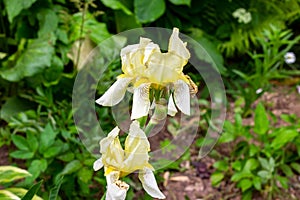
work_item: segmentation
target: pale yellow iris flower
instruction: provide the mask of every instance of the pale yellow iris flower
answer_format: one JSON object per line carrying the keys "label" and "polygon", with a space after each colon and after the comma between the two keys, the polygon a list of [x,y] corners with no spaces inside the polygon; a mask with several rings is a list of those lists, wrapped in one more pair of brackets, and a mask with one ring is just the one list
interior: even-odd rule
{"label": "pale yellow iris flower", "polygon": [[186,47],[187,44],[182,41],[179,37],[179,30],[175,27],[169,41],[168,52],[162,53],[158,45],[153,43],[149,38],[140,38],[140,44],[129,45],[121,50],[121,57],[123,74],[119,76],[117,80],[96,102],[101,105],[106,106],[113,106],[119,103],[123,99],[127,89],[131,83],[133,86],[133,101],[131,119],[137,119],[144,116],[147,116],[151,105],[149,93],[151,87],[158,89],[168,88],[172,93],[170,94],[168,106],[168,114],[173,116],[177,113],[177,108],[185,114],[190,115],[190,90],[192,83],[188,76],[183,74],[183,68],[187,63],[190,57],[190,53]]}
{"label": "pale yellow iris flower", "polygon": [[148,153],[150,150],[150,145],[148,140],[144,132],[140,129],[139,122],[133,121],[130,127],[128,136],[125,141],[125,149],[123,149],[118,138],[119,131],[120,131],[118,127],[114,128],[108,135],[108,136],[100,141],[100,152],[103,156],[94,163],[94,170],[96,171],[100,169],[104,166],[107,183],[107,187],[106,200],[124,200],[126,196],[127,190],[129,189],[129,185],[118,179],[135,171],[139,171],[139,178],[145,190],[148,194],[154,198],[163,199],[166,197],[163,194],[159,189],[152,171],[154,170],[152,166],[148,163],[149,157]]}

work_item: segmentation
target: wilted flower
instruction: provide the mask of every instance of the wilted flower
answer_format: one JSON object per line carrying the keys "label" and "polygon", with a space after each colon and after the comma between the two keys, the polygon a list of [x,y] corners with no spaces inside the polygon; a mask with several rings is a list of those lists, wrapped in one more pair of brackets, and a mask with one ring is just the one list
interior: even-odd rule
{"label": "wilted flower", "polygon": [[[121,52],[122,68],[123,74],[119,76],[116,82],[107,90],[103,96],[99,98],[96,102],[101,105],[106,106],[113,106],[119,103],[124,97],[126,91],[129,87],[130,83],[133,87],[133,102],[131,119],[136,119],[148,115],[151,103],[149,94],[151,89],[155,91],[161,91],[166,90],[169,95],[169,101],[168,106],[169,114],[173,115],[177,110],[175,106],[184,113],[190,115],[190,89],[196,94],[197,89],[189,77],[183,74],[183,67],[187,64],[190,54],[186,46],[187,44],[182,42],[179,37],[179,30],[175,27],[169,41],[168,52],[162,53],[158,45],[153,43],[149,38],[140,38],[140,44],[129,45],[122,49]],[[174,105],[173,98],[174,97],[175,104]]]}
{"label": "wilted flower", "polygon": [[100,141],[100,152],[103,156],[94,162],[94,170],[96,171],[100,169],[104,166],[107,183],[107,187],[106,200],[114,200],[116,199],[121,200],[125,199],[128,188],[129,190],[129,185],[118,179],[135,171],[139,171],[139,178],[142,183],[143,187],[148,194],[153,197],[160,199],[164,199],[165,197],[158,187],[153,173],[153,167],[148,163],[149,157],[148,153],[150,150],[150,145],[148,140],[144,132],[140,128],[138,121],[133,121],[130,127],[128,136],[125,141],[125,149],[123,149],[118,138],[119,128],[117,127],[112,130],[108,135],[108,136]]}
{"label": "wilted flower", "polygon": [[294,53],[292,52],[287,52],[284,56],[285,62],[288,64],[292,64],[296,61],[296,57]]}
{"label": "wilted flower", "polygon": [[234,14],[232,14],[234,18],[238,18],[238,22],[241,23],[247,24],[247,23],[251,22],[252,19],[251,14],[252,13],[245,11],[247,10],[243,8],[239,8],[232,13]]}

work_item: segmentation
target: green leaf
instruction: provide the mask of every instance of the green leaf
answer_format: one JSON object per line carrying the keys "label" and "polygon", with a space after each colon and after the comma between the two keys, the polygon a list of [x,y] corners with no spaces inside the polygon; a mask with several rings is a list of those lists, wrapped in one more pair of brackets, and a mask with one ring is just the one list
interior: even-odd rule
{"label": "green leaf", "polygon": [[92,178],[93,172],[90,168],[85,167],[81,168],[78,172],[78,176],[81,181],[85,183],[89,183],[90,182]]}
{"label": "green leaf", "polygon": [[235,161],[231,164],[231,165],[233,169],[237,171],[241,171],[242,167],[241,161],[237,160]]}
{"label": "green leaf", "polygon": [[66,165],[62,172],[61,171],[61,175],[65,175],[73,173],[79,170],[82,166],[81,162],[78,160],[74,160],[72,161]]}
{"label": "green leaf", "polygon": [[27,177],[32,175],[27,171],[22,169],[21,169],[17,167],[11,166],[0,166],[0,184],[7,183],[11,183],[13,181],[21,179]]}
{"label": "green leaf", "polygon": [[66,152],[68,153],[61,155],[57,157],[58,159],[66,162],[70,162],[70,161],[74,160],[75,156],[74,153],[70,152]]}
{"label": "green leaf", "polygon": [[18,196],[7,190],[0,190],[0,199],[3,200],[16,200],[14,199],[18,200],[19,198]]}
{"label": "green leaf", "polygon": [[257,168],[258,166],[258,161],[256,159],[252,158],[251,158],[247,160],[243,169],[244,170],[248,172],[249,172]]}
{"label": "green leaf", "polygon": [[144,0],[134,0],[134,10],[137,18],[139,22],[143,23],[147,23],[152,22],[159,18],[164,13],[166,8],[164,0],[150,0],[152,1]]}
{"label": "green leaf", "polygon": [[298,171],[296,172],[300,174],[300,164],[298,163],[291,163],[291,167],[296,171]]}
{"label": "green leaf", "polygon": [[264,170],[262,170],[257,173],[262,179],[267,179],[267,180],[271,179],[271,175],[268,171]]}
{"label": "green leaf", "polygon": [[191,4],[191,0],[169,0],[170,2],[176,5],[186,5],[190,6]]}
{"label": "green leaf", "polygon": [[119,11],[115,11],[115,18],[116,22],[117,32],[120,32],[136,28],[140,28],[141,26],[142,25],[138,22],[137,21],[134,15],[127,15],[123,13],[125,12]]}
{"label": "green leaf", "polygon": [[39,190],[41,185],[43,181],[42,179],[41,181],[32,186],[21,200],[31,200],[38,191]]}
{"label": "green leaf", "polygon": [[61,152],[62,148],[62,146],[51,146],[53,147],[49,147],[43,154],[45,158],[49,158],[53,157],[57,155]]}
{"label": "green leaf", "polygon": [[262,167],[263,168],[268,171],[272,170],[271,169],[271,167],[267,159],[259,157],[258,158],[258,159]]}
{"label": "green leaf", "polygon": [[267,114],[263,105],[261,104],[263,103],[259,103],[256,108],[255,111],[255,115],[254,120],[255,122],[254,129],[253,129],[255,133],[263,135],[264,134],[269,130],[269,121],[267,115]]}
{"label": "green leaf", "polygon": [[249,179],[244,179],[240,181],[237,186],[241,188],[243,193],[245,191],[250,188],[251,188],[252,184],[252,181]]}
{"label": "green leaf", "polygon": [[132,15],[132,12],[121,2],[117,0],[101,0],[102,3],[106,6],[114,10],[122,10],[125,14],[130,15]]}
{"label": "green leaf", "polygon": [[12,97],[7,99],[6,100],[0,111],[0,118],[3,119],[7,122],[9,122],[11,118],[11,117],[15,116],[20,113],[29,109],[32,108],[32,103],[28,102],[27,100],[16,97]]}
{"label": "green leaf", "polygon": [[288,189],[289,186],[288,183],[289,182],[288,178],[277,175],[276,175],[275,179],[278,180],[284,189]]}
{"label": "green leaf", "polygon": [[34,152],[38,149],[38,145],[39,145],[38,141],[35,135],[29,131],[28,131],[26,135],[27,135],[27,143],[30,144],[29,147],[32,152]]}
{"label": "green leaf", "polygon": [[250,172],[244,171],[240,171],[242,172],[238,172],[234,173],[234,174],[231,178],[232,181],[237,182],[241,180],[241,179],[248,178],[252,178],[253,176],[254,175]]}
{"label": "green leaf", "polygon": [[48,165],[46,160],[45,159],[42,159],[38,160],[33,160],[30,165],[28,169],[28,171],[33,175],[30,177],[26,178],[26,183],[30,184],[31,183],[37,178],[38,178],[40,174],[46,170]]}
{"label": "green leaf", "polygon": [[19,15],[21,11],[30,7],[37,0],[21,0],[23,1],[17,0],[4,0],[5,7],[8,15],[8,19],[10,23],[12,23],[14,18]]}
{"label": "green leaf", "polygon": [[211,180],[212,185],[216,186],[218,184],[223,180],[224,176],[224,174],[220,172],[216,173],[213,173],[210,178]]}
{"label": "green leaf", "polygon": [[44,153],[47,149],[48,148],[55,142],[55,138],[57,134],[57,132],[55,132],[50,124],[48,123],[45,128],[43,132],[41,133],[40,140],[40,144],[39,151],[40,153]]}
{"label": "green leaf", "polygon": [[256,176],[256,177],[253,178],[253,181],[252,181],[255,188],[255,189],[260,190],[261,190],[261,178]]}
{"label": "green leaf", "polygon": [[53,188],[51,188],[49,196],[49,200],[56,200],[58,195],[59,190],[62,183],[64,177],[62,176],[57,182]]}
{"label": "green leaf", "polygon": [[271,144],[271,148],[272,147],[275,149],[279,149],[281,148],[289,142],[292,142],[297,135],[298,137],[298,131],[295,129],[282,129],[282,130],[278,132]]}
{"label": "green leaf", "polygon": [[37,14],[37,18],[39,21],[39,27],[38,36],[41,37],[55,31],[57,29],[58,23],[58,17],[55,12],[54,10],[50,9],[41,9]]}
{"label": "green leaf", "polygon": [[[6,188],[7,191],[11,192],[19,197],[23,197],[28,191],[28,190],[21,188]],[[35,196],[31,199],[34,200],[43,200],[43,199],[36,195],[33,195]]]}
{"label": "green leaf", "polygon": [[11,157],[19,159],[29,159],[33,157],[34,155],[34,153],[32,152],[22,150],[19,150],[15,151],[11,153],[10,154]]}
{"label": "green leaf", "polygon": [[220,161],[218,161],[213,164],[213,166],[217,169],[221,171],[227,171],[228,169],[228,163],[224,160]]}
{"label": "green leaf", "polygon": [[27,151],[31,149],[30,148],[28,144],[26,139],[23,137],[19,135],[14,134],[14,135],[11,136],[11,138],[13,142],[16,146],[17,147],[21,150]]}
{"label": "green leaf", "polygon": [[287,177],[290,177],[294,175],[294,174],[290,166],[286,165],[287,164],[283,164],[279,166],[281,167],[280,168],[284,173]]}
{"label": "green leaf", "polygon": [[[28,45],[24,52],[18,52],[15,54],[22,54],[18,58],[14,67],[2,70],[0,73],[1,77],[6,80],[10,81],[15,82],[19,81],[25,77],[29,77],[41,72],[47,67],[50,67],[51,63],[51,59],[54,52],[53,42],[47,37],[48,38],[43,38],[33,39],[28,41]],[[16,55],[11,55],[14,56]]]}

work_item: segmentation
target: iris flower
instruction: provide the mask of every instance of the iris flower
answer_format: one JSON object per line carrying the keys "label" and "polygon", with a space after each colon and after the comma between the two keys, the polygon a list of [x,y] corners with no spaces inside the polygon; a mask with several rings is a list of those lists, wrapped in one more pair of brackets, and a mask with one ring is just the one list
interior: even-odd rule
{"label": "iris flower", "polygon": [[190,57],[190,53],[186,47],[187,44],[182,41],[179,37],[179,30],[175,27],[169,41],[168,52],[162,53],[158,45],[153,43],[149,38],[140,38],[139,44],[128,45],[121,50],[121,58],[123,74],[119,75],[116,82],[105,92],[105,94],[95,101],[102,106],[113,106],[119,103],[123,99],[127,89],[133,86],[133,101],[131,119],[137,119],[144,116],[147,116],[152,103],[149,94],[151,89],[158,91],[167,90],[169,94],[168,107],[168,114],[173,115],[177,112],[177,108],[185,114],[190,115],[190,88],[195,90],[195,85],[188,76],[184,75],[183,68],[187,63]]}
{"label": "iris flower", "polygon": [[125,149],[123,149],[118,138],[119,131],[120,131],[118,127],[114,128],[108,135],[108,136],[100,141],[100,152],[103,156],[94,162],[94,170],[96,171],[100,169],[104,166],[107,183],[107,187],[106,200],[121,200],[125,199],[128,188],[129,190],[129,185],[118,179],[135,171],[139,171],[139,179],[142,183],[143,187],[148,194],[154,198],[164,199],[165,197],[158,187],[153,173],[153,167],[148,163],[149,157],[148,153],[150,150],[150,145],[148,140],[144,132],[140,128],[138,121],[133,121],[130,127],[128,136],[125,141]]}

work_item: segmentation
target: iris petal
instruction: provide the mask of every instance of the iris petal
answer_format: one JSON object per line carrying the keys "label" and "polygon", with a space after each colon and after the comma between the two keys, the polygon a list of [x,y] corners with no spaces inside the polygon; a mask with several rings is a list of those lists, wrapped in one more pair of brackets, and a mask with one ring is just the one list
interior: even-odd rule
{"label": "iris petal", "polygon": [[147,116],[150,108],[149,91],[150,83],[146,83],[142,84],[138,87],[134,89],[133,100],[132,110],[131,119],[136,119],[140,118],[144,116]]}
{"label": "iris petal", "polygon": [[188,115],[190,115],[190,92],[188,84],[186,83],[182,80],[179,80],[174,83],[174,97],[176,105],[179,109],[181,111],[185,114]]}

